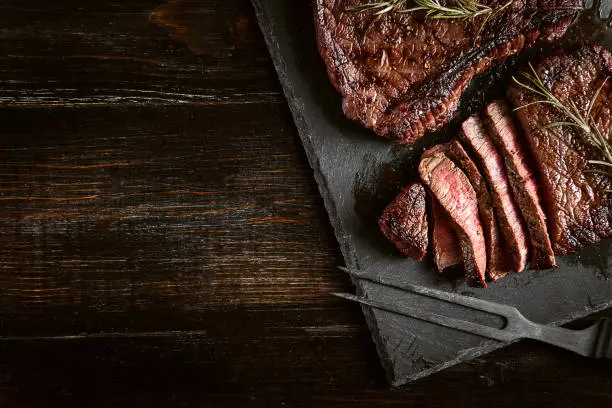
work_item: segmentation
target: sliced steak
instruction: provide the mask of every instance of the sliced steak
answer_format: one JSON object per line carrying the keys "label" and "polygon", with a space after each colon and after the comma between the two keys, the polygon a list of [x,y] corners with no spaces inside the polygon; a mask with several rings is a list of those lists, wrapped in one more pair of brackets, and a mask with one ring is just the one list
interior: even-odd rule
{"label": "sliced steak", "polygon": [[441,273],[448,269],[462,264],[462,255],[459,243],[459,239],[456,234],[450,220],[436,199],[432,197],[430,206],[431,210],[433,223],[432,240],[432,246],[435,264],[439,272]]}
{"label": "sliced steak", "polygon": [[478,214],[478,204],[476,194],[465,174],[442,152],[435,149],[424,152],[419,166],[419,173],[423,181],[429,188],[448,216],[460,241],[460,245],[466,272],[466,278],[470,284],[486,287],[486,281],[485,277],[487,262],[487,254],[483,231]]}
{"label": "sliced steak", "polygon": [[379,225],[381,230],[386,237],[396,245],[401,252],[417,260],[421,261],[426,254],[429,240],[428,233],[428,225],[426,209],[426,192],[422,184],[418,183],[413,183],[402,190],[392,203],[388,205],[379,219]]}
{"label": "sliced steak", "polygon": [[512,112],[504,101],[495,101],[487,106],[486,111],[487,123],[490,135],[504,159],[509,180],[515,200],[528,229],[531,246],[531,267],[535,269],[546,269],[556,266],[554,254],[548,232],[545,215],[542,208],[537,185],[533,173],[528,164],[528,154],[519,142],[519,136],[520,128],[515,122]]}
{"label": "sliced steak", "polygon": [[462,138],[470,148],[487,182],[492,197],[496,215],[504,242],[507,248],[509,256],[509,267],[511,271],[520,272],[525,268],[528,254],[528,246],[525,232],[519,212],[514,202],[508,180],[506,171],[501,157],[490,139],[483,122],[478,115],[473,115],[462,124]]}
{"label": "sliced steak", "polygon": [[[391,12],[379,16],[372,12],[354,12],[347,9],[369,0],[314,0],[314,17],[319,51],[325,62],[330,80],[343,96],[343,110],[348,117],[373,130],[380,135],[404,144],[412,143],[426,132],[439,129],[456,113],[460,96],[475,75],[535,42],[538,37],[550,41],[562,36],[576,12],[581,8],[581,0],[564,0],[514,1],[481,28],[485,17],[461,20],[425,18],[424,12],[401,13]],[[483,0],[482,4],[496,8],[505,4],[507,0]]]}
{"label": "sliced steak", "polygon": [[[524,130],[536,164],[554,252],[559,255],[573,252],[612,235],[612,198],[606,191],[612,189],[611,177],[593,171],[601,168],[587,162],[591,159],[600,159],[600,152],[587,143],[581,131],[569,126],[544,129],[549,123],[569,120],[552,106],[541,104],[533,104],[517,111],[517,115]],[[535,65],[536,71],[544,83],[560,101],[573,101],[584,116],[590,100],[606,78],[612,76],[612,55],[603,48],[593,45],[583,45],[567,52],[561,52],[543,59]],[[609,79],[591,110],[598,128],[603,132],[609,132],[612,127],[612,81]],[[512,86],[509,91],[509,97],[515,107],[520,107],[538,100],[537,96],[523,88]]]}
{"label": "sliced steak", "polygon": [[478,169],[461,144],[458,140],[454,140],[449,143],[447,150],[448,156],[461,168],[468,178],[477,195],[480,219],[482,224],[487,249],[488,261],[487,273],[490,279],[494,281],[506,275],[508,271],[507,255],[501,242],[501,237],[494,211],[492,198],[485,180]]}

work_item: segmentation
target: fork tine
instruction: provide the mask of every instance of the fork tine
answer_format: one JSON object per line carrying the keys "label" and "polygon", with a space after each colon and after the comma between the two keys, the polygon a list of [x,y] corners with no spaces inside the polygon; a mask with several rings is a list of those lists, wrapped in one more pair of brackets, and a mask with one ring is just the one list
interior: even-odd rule
{"label": "fork tine", "polygon": [[396,305],[389,305],[362,297],[347,293],[332,293],[332,295],[382,310],[401,315],[414,318],[436,324],[442,326],[455,329],[483,337],[506,342],[518,339],[519,335],[507,329],[502,330],[468,321],[462,320],[440,315],[434,313],[421,311],[417,309],[402,308]]}
{"label": "fork tine", "polygon": [[471,308],[499,315],[505,317],[510,320],[518,317],[522,318],[520,312],[514,307],[487,301],[472,297],[465,296],[453,293],[446,292],[413,284],[407,284],[396,285],[388,283],[378,277],[376,278],[365,276],[345,267],[339,266],[338,268],[343,271],[356,278],[368,280],[375,283],[401,290],[408,291],[423,295],[429,297],[439,299],[451,303],[459,304]]}

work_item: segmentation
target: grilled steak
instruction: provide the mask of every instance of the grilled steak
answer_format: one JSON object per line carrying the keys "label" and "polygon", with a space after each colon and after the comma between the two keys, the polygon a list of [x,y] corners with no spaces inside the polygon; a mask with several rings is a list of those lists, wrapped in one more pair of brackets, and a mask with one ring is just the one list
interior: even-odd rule
{"label": "grilled steak", "polygon": [[396,245],[401,252],[414,258],[420,261],[424,258],[428,247],[428,224],[426,210],[426,192],[422,184],[418,183],[413,183],[402,190],[392,203],[388,205],[379,219],[379,225],[381,230],[386,237]]}
{"label": "grilled steak", "polygon": [[[460,96],[475,74],[485,71],[492,65],[518,52],[525,46],[531,46],[538,37],[550,41],[563,35],[577,10],[581,8],[581,0],[516,0],[486,23],[482,31],[483,17],[470,20],[442,19],[425,19],[422,12],[402,13],[392,12],[377,16],[373,13],[348,11],[349,7],[359,4],[364,0],[314,0],[314,13],[318,47],[327,67],[328,74],[333,84],[343,96],[343,110],[348,117],[363,124],[380,135],[404,144],[412,143],[426,132],[438,129],[456,113]],[[507,0],[482,0],[482,4],[497,8],[505,4]]]}
{"label": "grilled steak", "polygon": [[516,124],[511,111],[504,101],[496,101],[487,106],[486,113],[488,127],[491,138],[495,143],[504,159],[508,177],[513,194],[528,230],[531,244],[531,267],[535,269],[544,269],[556,266],[554,254],[548,232],[545,215],[542,209],[535,179],[527,161],[528,156],[524,148],[520,145],[518,137],[520,129]]}
{"label": "grilled steak", "polygon": [[507,174],[501,157],[493,144],[479,115],[473,115],[463,123],[461,136],[473,154],[486,180],[491,192],[496,215],[504,242],[509,252],[509,269],[517,273],[525,269],[528,251],[526,236],[520,215],[514,202],[508,181]]}
{"label": "grilled steak", "polygon": [[465,174],[443,152],[436,149],[425,151],[419,165],[419,173],[423,181],[427,185],[450,219],[460,242],[460,246],[466,271],[466,278],[470,284],[486,287],[485,277],[487,262],[487,255],[484,237],[478,213],[478,203],[476,194]]}
{"label": "grilled steak", "polygon": [[436,199],[432,197],[431,202],[431,209],[433,222],[432,241],[432,246],[435,264],[440,273],[447,269],[462,264],[462,255],[459,240],[449,219],[445,212]]}
{"label": "grilled steak", "polygon": [[[543,129],[546,124],[569,120],[552,106],[541,104],[533,104],[517,111],[517,113],[534,157],[542,189],[545,211],[549,218],[549,229],[554,252],[560,254],[573,252],[612,235],[612,214],[611,195],[605,191],[612,189],[611,177],[592,171],[602,169],[587,162],[591,159],[601,159],[600,152],[588,144],[580,130],[568,126]],[[574,101],[583,116],[591,99],[606,78],[612,76],[612,55],[601,47],[592,45],[583,45],[567,53],[561,53],[542,59],[534,68],[544,83],[560,101]],[[608,80],[593,107],[592,114],[599,130],[609,134],[612,127],[612,81]],[[508,95],[516,108],[535,101],[540,98],[521,87],[511,87]]]}
{"label": "grilled steak", "polygon": [[449,143],[447,150],[448,156],[461,168],[468,178],[477,195],[480,219],[482,224],[487,249],[488,261],[487,274],[490,279],[494,281],[506,275],[508,270],[507,255],[502,244],[499,230],[494,212],[492,198],[485,180],[476,166],[459,141],[454,140]]}

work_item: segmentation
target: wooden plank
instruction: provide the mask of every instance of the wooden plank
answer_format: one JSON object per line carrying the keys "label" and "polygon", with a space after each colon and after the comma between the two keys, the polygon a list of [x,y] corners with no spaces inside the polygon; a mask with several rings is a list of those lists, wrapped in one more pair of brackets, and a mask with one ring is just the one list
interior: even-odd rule
{"label": "wooden plank", "polygon": [[349,281],[337,273],[335,245],[300,148],[294,141],[293,128],[248,1],[182,1],[167,3],[135,0],[121,3],[94,3],[25,1],[16,6],[2,6],[0,16],[6,40],[0,62],[2,139],[0,150],[0,251],[3,261],[0,267],[0,334],[7,336],[46,336],[104,332],[136,333],[163,330],[203,330],[205,317],[220,310],[261,309],[280,316],[297,307],[317,311],[321,304],[338,304],[327,293],[347,286]]}
{"label": "wooden plank", "polygon": [[[14,321],[16,315],[37,315],[41,320],[57,313],[58,308],[79,314],[75,321],[92,324],[93,315],[128,311],[146,316],[145,321],[155,321],[155,314],[193,313],[190,319],[196,324],[199,313],[231,307],[313,307],[330,302],[329,292],[348,288],[348,280],[335,269],[338,260],[334,243],[306,166],[293,141],[289,122],[281,129],[286,108],[277,104],[227,107],[106,108],[66,109],[48,111],[0,110],[0,121],[6,124],[0,150],[0,258],[0,316]],[[2,334],[13,334],[8,323],[1,328]]]}
{"label": "wooden plank", "polygon": [[319,406],[332,407],[412,406],[417,407],[545,407],[553,403],[558,408],[589,407],[607,407],[612,401],[608,362],[595,362],[542,345],[528,343],[514,346],[486,358],[460,365],[397,392],[388,392],[382,379],[383,375],[366,330],[330,332],[287,331],[280,328],[272,337],[253,329],[248,337],[208,337],[190,333],[166,337],[17,342],[3,343],[0,348],[2,371],[0,378],[0,401],[10,407],[35,406],[145,406],[268,407],[272,406],[305,407]]}
{"label": "wooden plank", "polygon": [[5,106],[81,106],[115,104],[123,106],[161,104],[211,104],[280,102],[281,98],[275,77],[270,75],[270,62],[255,21],[246,17],[252,13],[249,3],[239,0],[219,1],[173,1],[168,4],[150,0],[134,0],[122,2],[84,2],[65,0],[49,3],[43,0],[25,0],[16,5],[0,5],[0,24],[3,28],[0,49],[0,102]]}

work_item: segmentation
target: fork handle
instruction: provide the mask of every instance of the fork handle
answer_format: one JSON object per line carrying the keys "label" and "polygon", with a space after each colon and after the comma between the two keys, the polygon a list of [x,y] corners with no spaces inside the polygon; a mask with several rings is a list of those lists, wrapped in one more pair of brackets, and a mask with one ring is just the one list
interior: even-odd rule
{"label": "fork handle", "polygon": [[529,328],[527,337],[547,343],[576,353],[583,356],[597,358],[612,359],[612,319],[602,318],[589,327],[583,330],[573,330],[560,327],[540,325],[535,323]]}
{"label": "fork handle", "polygon": [[602,318],[599,322],[599,333],[595,349],[594,358],[612,359],[612,319],[608,318]]}
{"label": "fork handle", "polygon": [[588,332],[581,330],[572,330],[560,327],[543,325],[534,323],[530,328],[529,333],[526,337],[559,347],[576,353],[585,356],[591,356],[594,345],[593,336],[588,336]]}

